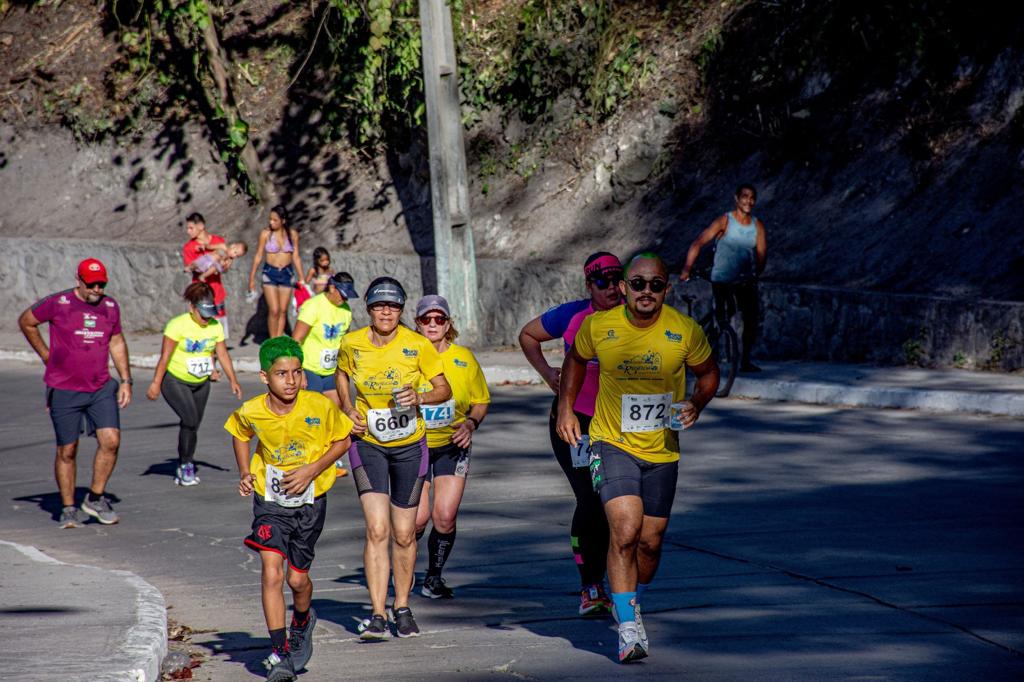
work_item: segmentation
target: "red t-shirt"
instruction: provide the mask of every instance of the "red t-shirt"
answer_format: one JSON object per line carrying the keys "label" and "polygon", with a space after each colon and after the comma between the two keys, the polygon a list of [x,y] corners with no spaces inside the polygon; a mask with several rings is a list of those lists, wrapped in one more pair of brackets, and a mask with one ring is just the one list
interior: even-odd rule
{"label": "red t-shirt", "polygon": [[[191,239],[184,244],[182,251],[184,264],[187,266],[208,249],[195,239]],[[214,302],[218,305],[222,305],[226,297],[226,292],[221,281],[221,274],[215,272],[206,278],[206,283],[210,286],[214,293]],[[209,246],[225,245],[226,243],[223,237],[211,234]],[[198,277],[200,273],[193,273],[193,281],[198,281]]]}
{"label": "red t-shirt", "polygon": [[32,309],[33,315],[41,322],[49,322],[50,354],[44,376],[45,385],[56,389],[89,392],[98,391],[111,378],[108,367],[109,344],[111,337],[122,332],[119,306],[113,298],[105,296],[96,304],[87,303],[78,298],[73,288],[41,299]]}

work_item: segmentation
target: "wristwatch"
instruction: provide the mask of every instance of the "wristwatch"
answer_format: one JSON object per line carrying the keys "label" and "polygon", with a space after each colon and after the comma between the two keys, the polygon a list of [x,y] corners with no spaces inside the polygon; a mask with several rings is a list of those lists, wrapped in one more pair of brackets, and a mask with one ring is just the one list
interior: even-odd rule
{"label": "wristwatch", "polygon": [[129,385],[133,385],[133,381],[132,377],[128,377],[130,378],[120,380],[120,384],[124,385],[125,384]]}
{"label": "wristwatch", "polygon": [[474,431],[479,429],[480,425],[480,421],[477,419],[471,416],[466,415],[466,421],[471,421],[474,425]]}

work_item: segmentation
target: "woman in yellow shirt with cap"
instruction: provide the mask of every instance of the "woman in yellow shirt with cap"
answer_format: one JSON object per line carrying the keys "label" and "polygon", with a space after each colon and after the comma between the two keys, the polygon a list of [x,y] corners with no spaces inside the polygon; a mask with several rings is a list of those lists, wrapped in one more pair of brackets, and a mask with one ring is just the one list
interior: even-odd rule
{"label": "woman in yellow shirt with cap", "polygon": [[[428,521],[433,521],[433,527],[428,538],[428,567],[421,591],[422,595],[431,599],[452,598],[454,594],[440,575],[451,552],[456,536],[456,518],[468,476],[473,435],[486,415],[491,400],[485,377],[472,351],[453,342],[459,335],[453,324],[447,300],[439,295],[427,295],[420,300],[416,309],[417,330],[430,341],[441,356],[445,376],[452,390],[452,397],[444,403],[419,406],[426,426],[430,461],[417,515],[417,539],[423,535]],[[430,384],[421,384],[421,390],[429,390]],[[433,501],[428,492],[433,488]]]}
{"label": "woman in yellow shirt with cap", "polygon": [[197,432],[202,421],[210,389],[210,377],[214,370],[213,359],[215,355],[230,383],[232,393],[241,401],[242,395],[225,342],[224,328],[216,318],[217,310],[212,289],[207,283],[197,281],[188,286],[183,295],[189,306],[189,311],[170,320],[165,327],[160,357],[155,370],[153,380],[146,392],[147,399],[155,401],[161,394],[179,418],[178,451],[179,462],[175,474],[175,483],[184,486],[197,485],[200,481],[196,474],[194,455],[197,443]]}

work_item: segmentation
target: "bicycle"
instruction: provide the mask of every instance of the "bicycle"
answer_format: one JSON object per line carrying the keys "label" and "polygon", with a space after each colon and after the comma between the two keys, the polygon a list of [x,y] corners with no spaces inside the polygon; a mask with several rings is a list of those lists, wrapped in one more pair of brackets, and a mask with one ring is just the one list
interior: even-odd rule
{"label": "bicycle", "polygon": [[[718,364],[720,372],[720,381],[716,397],[728,397],[739,369],[740,357],[739,336],[728,321],[720,324],[715,312],[713,298],[711,310],[697,321],[704,332],[711,347],[713,356]],[[688,316],[693,317],[693,305],[697,299],[695,295],[679,293],[679,298],[686,302]],[[692,272],[691,277],[699,279],[704,279],[710,281],[706,273],[700,272]]]}

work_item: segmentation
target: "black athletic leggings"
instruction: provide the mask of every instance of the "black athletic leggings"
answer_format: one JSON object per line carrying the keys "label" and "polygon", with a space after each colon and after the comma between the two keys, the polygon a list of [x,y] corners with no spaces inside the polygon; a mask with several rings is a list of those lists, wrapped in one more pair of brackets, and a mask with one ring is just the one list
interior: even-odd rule
{"label": "black athletic leggings", "polygon": [[[594,491],[588,467],[573,468],[569,445],[558,436],[556,429],[557,401],[556,397],[549,420],[549,434],[554,455],[569,482],[576,499],[576,505],[571,524],[571,537],[572,549],[581,578],[581,585],[585,586],[602,582],[606,571],[609,540],[609,528],[600,496]],[[577,412],[582,434],[586,434],[589,428],[591,417]]]}
{"label": "black athletic leggings", "polygon": [[738,309],[741,314],[743,325],[741,360],[744,365],[749,363],[751,351],[758,338],[759,324],[759,297],[757,281],[753,280],[734,284],[722,283],[712,283],[712,291],[714,299],[716,317],[720,323],[728,321]]}
{"label": "black athletic leggings", "polygon": [[161,386],[161,394],[180,419],[178,439],[178,454],[180,464],[193,462],[197,441],[197,432],[202,420],[210,390],[209,379],[195,385],[181,381],[168,373],[164,376]]}

